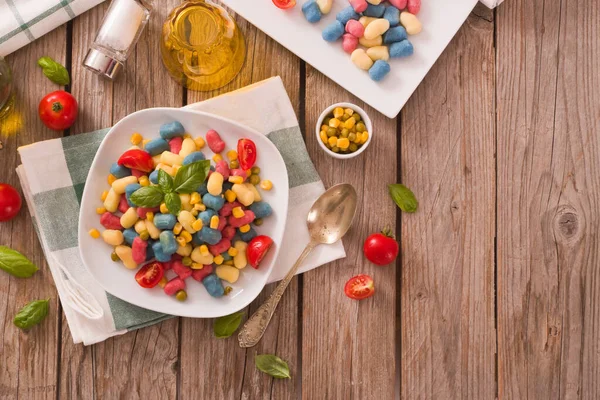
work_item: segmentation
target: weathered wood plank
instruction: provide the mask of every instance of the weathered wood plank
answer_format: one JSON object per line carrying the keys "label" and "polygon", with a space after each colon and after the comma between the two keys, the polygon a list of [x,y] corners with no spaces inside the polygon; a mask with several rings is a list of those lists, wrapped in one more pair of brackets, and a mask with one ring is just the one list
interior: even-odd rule
{"label": "weathered wood plank", "polygon": [[539,0],[507,2],[498,12],[497,50],[498,68],[498,198],[504,200],[498,203],[498,306],[499,396],[509,398],[598,398],[600,394],[598,383],[598,329],[600,288],[598,284],[598,250],[600,166],[597,132],[600,128],[600,74],[597,69],[600,58],[598,45],[600,14],[596,2],[550,2]]}
{"label": "weathered wood plank", "polygon": [[[386,226],[395,229],[396,209],[387,192],[387,184],[396,182],[396,120],[388,119],[363,103],[308,65],[306,71],[306,140],[309,153],[326,187],[345,182],[353,184],[359,195],[358,208],[354,223],[345,240],[347,257],[304,274],[303,279],[302,397],[308,399],[393,398],[395,370],[395,288],[396,272],[394,267],[380,268],[368,262],[362,254],[362,243],[370,233],[379,231]],[[333,159],[320,148],[314,132],[316,121],[323,109],[334,102],[352,102],[364,108],[371,118],[374,126],[373,139],[368,149],[360,156],[347,160]],[[373,277],[377,291],[373,297],[359,302],[345,297],[343,289],[346,280],[360,273],[365,273]]]}
{"label": "weathered wood plank", "polygon": [[414,191],[421,205],[416,214],[402,214],[401,239],[402,258],[401,279],[401,394],[403,398],[461,398],[494,399],[496,395],[495,368],[494,289],[494,197],[495,193],[494,154],[494,66],[492,13],[481,6],[471,15],[402,111],[401,128],[401,180]]}
{"label": "weathered wood plank", "polygon": [[[20,251],[41,269],[32,277],[27,279],[18,279],[0,271],[0,328],[2,333],[0,341],[0,398],[5,399],[55,399],[57,394],[57,376],[58,344],[60,340],[58,298],[51,274],[44,257],[26,205],[23,202],[23,208],[16,218],[8,222],[0,223],[0,243]],[[18,180],[15,169],[20,162],[17,152],[17,147],[42,140],[62,137],[62,132],[51,131],[44,126],[37,115],[38,103],[45,94],[60,88],[46,78],[36,64],[38,58],[49,55],[60,62],[64,62],[66,51],[66,29],[62,27],[8,56],[7,61],[13,70],[16,93],[16,109],[9,118],[0,122],[0,139],[5,147],[0,152],[0,182],[5,182],[19,188]],[[30,301],[50,298],[50,310],[48,316],[40,325],[24,333],[14,326],[12,320],[20,308]]]}

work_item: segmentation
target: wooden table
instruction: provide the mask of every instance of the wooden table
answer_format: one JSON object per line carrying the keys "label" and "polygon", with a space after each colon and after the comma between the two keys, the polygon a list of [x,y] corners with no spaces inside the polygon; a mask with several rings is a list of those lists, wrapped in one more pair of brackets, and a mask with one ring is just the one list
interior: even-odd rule
{"label": "wooden table", "polygon": [[[22,251],[42,268],[32,279],[19,280],[0,273],[0,397],[4,399],[129,399],[168,398],[191,399],[391,399],[397,397],[421,399],[502,399],[600,398],[600,281],[599,268],[600,140],[600,12],[595,0],[570,1],[508,0],[494,12],[478,5],[396,120],[391,120],[367,107],[376,127],[375,138],[366,154],[342,163],[323,154],[312,131],[320,110],[337,100],[364,104],[239,17],[248,45],[246,65],[232,84],[212,93],[187,92],[168,77],[159,56],[159,29],[168,11],[179,3],[175,0],[160,3],[120,79],[112,85],[83,70],[80,63],[98,28],[107,5],[97,7],[8,57],[17,81],[17,114],[0,127],[0,180],[16,185],[17,146],[64,135],[44,128],[35,113],[41,96],[58,88],[42,75],[35,61],[46,54],[68,65],[73,80],[69,89],[80,102],[81,116],[65,136],[107,127],[135,110],[157,106],[182,107],[278,74],[282,77],[303,129],[310,154],[326,186],[347,181],[359,189],[360,209],[346,243],[347,258],[294,279],[264,339],[255,349],[241,350],[234,339],[218,340],[212,337],[212,321],[177,318],[87,347],[74,345],[28,213],[0,226],[0,243]],[[395,227],[403,252],[395,267],[378,268],[365,261],[360,247],[365,236],[387,225]],[[12,326],[12,316],[31,298],[51,298],[51,312],[42,325],[25,334]],[[378,291],[372,299],[358,302],[345,298],[342,288],[348,277],[364,272],[374,277]],[[401,214],[387,196],[386,183],[402,182],[413,189],[421,205],[416,214]],[[254,354],[275,353],[290,363],[292,380],[274,380],[255,369]],[[270,285],[248,311],[252,312],[274,287]]]}

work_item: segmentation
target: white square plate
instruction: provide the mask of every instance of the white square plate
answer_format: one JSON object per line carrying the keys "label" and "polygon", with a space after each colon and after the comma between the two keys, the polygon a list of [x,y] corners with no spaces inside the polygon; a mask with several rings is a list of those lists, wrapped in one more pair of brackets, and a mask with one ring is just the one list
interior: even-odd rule
{"label": "white square plate", "polygon": [[348,0],[334,0],[332,11],[315,24],[308,23],[302,14],[301,7],[306,0],[297,0],[298,4],[290,10],[281,10],[274,6],[271,0],[222,0],[223,3],[278,42],[347,90],[390,118],[395,118],[401,109],[463,23],[476,4],[478,0],[423,0],[421,10],[418,16],[423,25],[423,31],[417,35],[408,37],[414,46],[415,51],[412,56],[402,59],[394,59],[390,60],[391,72],[380,82],[375,82],[370,79],[368,73],[354,66],[349,55],[342,50],[341,40],[331,43],[322,40],[321,33],[324,27],[334,21],[337,13],[349,5]]}
{"label": "white square plate", "polygon": [[[90,169],[82,197],[79,221],[79,238],[80,255],[89,272],[106,291],[123,300],[144,308],[172,315],[200,318],[212,318],[230,314],[247,306],[263,289],[272,270],[281,244],[286,223],[289,191],[287,170],[281,155],[273,143],[260,133],[232,121],[211,114],[183,109],[165,108],[152,108],[133,113],[118,122],[108,133],[101,144]],[[94,210],[101,205],[101,192],[109,189],[106,179],[110,167],[124,151],[131,147],[130,139],[132,132],[140,132],[147,140],[159,137],[159,128],[163,123],[179,120],[192,136],[204,135],[210,129],[218,130],[228,149],[233,149],[240,138],[249,138],[255,142],[258,155],[256,165],[261,168],[263,178],[273,181],[273,190],[261,192],[262,198],[272,206],[273,213],[257,230],[258,234],[270,235],[274,242],[273,249],[268,253],[257,270],[248,265],[241,271],[239,281],[229,285],[233,289],[229,295],[218,298],[211,297],[201,283],[194,281],[191,277],[186,280],[188,298],[184,303],[166,295],[160,287],[145,289],[136,283],[134,276],[138,269],[129,271],[121,262],[112,262],[110,256],[114,248],[100,239],[92,239],[88,233],[91,228],[101,228],[100,217]],[[208,160],[214,155],[207,146],[202,151]],[[165,275],[170,279],[175,276],[172,270]]]}

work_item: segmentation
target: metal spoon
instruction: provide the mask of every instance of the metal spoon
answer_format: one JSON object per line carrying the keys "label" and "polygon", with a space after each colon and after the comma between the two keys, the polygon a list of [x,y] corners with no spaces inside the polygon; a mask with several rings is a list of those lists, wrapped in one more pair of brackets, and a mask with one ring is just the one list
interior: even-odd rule
{"label": "metal spoon", "polygon": [[311,240],[301,254],[293,266],[268,299],[246,322],[239,333],[238,338],[240,347],[248,348],[256,345],[263,335],[282,296],[301,263],[318,244],[331,244],[336,242],[344,236],[350,227],[355,214],[357,203],[357,193],[351,184],[339,184],[332,187],[320,196],[310,209],[307,220],[307,224]]}

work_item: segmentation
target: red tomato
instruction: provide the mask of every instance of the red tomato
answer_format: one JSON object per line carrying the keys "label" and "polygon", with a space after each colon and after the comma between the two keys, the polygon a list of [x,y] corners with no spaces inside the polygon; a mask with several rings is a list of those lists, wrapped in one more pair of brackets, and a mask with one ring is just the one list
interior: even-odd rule
{"label": "red tomato", "polygon": [[63,130],[68,128],[73,124],[77,117],[78,113],[78,105],[76,100],[70,93],[60,90],[48,94],[43,98],[39,104],[38,111],[41,120],[47,127],[53,130]]}
{"label": "red tomato", "polygon": [[145,172],[151,172],[154,168],[154,163],[152,157],[148,152],[138,149],[131,149],[122,154],[117,163],[124,166],[128,168],[135,169]]}
{"label": "red tomato", "polygon": [[360,274],[349,279],[345,285],[344,290],[345,294],[350,298],[360,300],[367,298],[373,295],[375,291],[373,279],[369,276],[364,274]]}
{"label": "red tomato", "polygon": [[7,221],[13,218],[19,211],[21,207],[22,203],[21,198],[19,194],[15,188],[8,184],[0,183],[0,222]]}
{"label": "red tomato", "polygon": [[288,9],[293,7],[296,5],[296,1],[294,0],[272,0],[275,6],[276,6],[281,9]]}
{"label": "red tomato", "polygon": [[399,246],[397,242],[388,230],[385,230],[381,233],[376,233],[369,236],[364,243],[363,250],[367,259],[377,265],[383,266],[392,263],[398,255],[399,251]]}
{"label": "red tomato", "polygon": [[257,152],[255,143],[249,139],[240,139],[238,142],[237,149],[239,165],[243,170],[247,170],[252,168],[256,161],[257,156]]}
{"label": "red tomato", "polygon": [[267,253],[273,244],[273,240],[269,237],[264,235],[259,235],[252,239],[248,244],[246,252],[248,261],[253,268],[258,269],[260,263]]}
{"label": "red tomato", "polygon": [[152,288],[157,285],[164,275],[164,270],[163,265],[159,262],[151,262],[142,267],[136,274],[135,277],[136,280],[139,285],[145,288]]}

